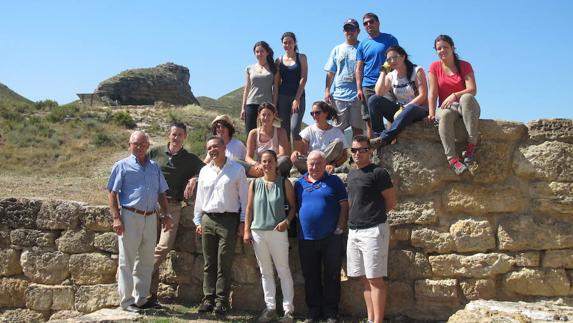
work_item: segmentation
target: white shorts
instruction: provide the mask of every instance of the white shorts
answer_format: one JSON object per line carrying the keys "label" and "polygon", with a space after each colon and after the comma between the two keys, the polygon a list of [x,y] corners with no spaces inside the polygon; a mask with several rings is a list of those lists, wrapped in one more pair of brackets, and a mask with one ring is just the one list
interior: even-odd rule
{"label": "white shorts", "polygon": [[338,112],[338,116],[339,122],[333,125],[343,131],[350,126],[364,130],[365,128],[365,122],[362,117],[361,107],[362,103],[357,99],[353,101],[346,101],[334,100],[334,106]]}
{"label": "white shorts", "polygon": [[369,279],[383,277],[387,276],[389,241],[389,225],[385,222],[373,227],[362,229],[349,229],[347,248],[347,268],[348,276],[353,277],[358,277],[365,276]]}

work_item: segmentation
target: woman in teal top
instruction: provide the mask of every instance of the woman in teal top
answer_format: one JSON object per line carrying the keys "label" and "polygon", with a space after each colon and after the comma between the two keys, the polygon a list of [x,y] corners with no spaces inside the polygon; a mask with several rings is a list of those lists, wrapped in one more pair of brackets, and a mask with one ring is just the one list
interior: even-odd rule
{"label": "woman in teal top", "polygon": [[[266,307],[259,318],[258,322],[269,322],[278,319],[275,296],[276,290],[274,279],[273,262],[280,279],[283,296],[283,305],[284,315],[280,322],[294,322],[294,306],[293,301],[294,293],[293,282],[288,259],[289,246],[287,230],[290,223],[295,217],[296,203],[293,186],[289,180],[278,175],[277,156],[273,150],[266,150],[261,155],[260,162],[263,168],[263,177],[255,179],[250,183],[247,204],[243,239],[245,243],[252,243],[261,273]],[[284,209],[288,203],[288,214]]]}

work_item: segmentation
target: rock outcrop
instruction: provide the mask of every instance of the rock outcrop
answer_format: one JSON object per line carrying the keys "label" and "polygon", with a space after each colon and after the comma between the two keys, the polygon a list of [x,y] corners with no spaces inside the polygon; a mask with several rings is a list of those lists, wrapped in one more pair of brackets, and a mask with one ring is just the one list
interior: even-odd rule
{"label": "rock outcrop", "polygon": [[189,83],[190,77],[189,68],[171,63],[165,63],[152,68],[131,69],[127,70],[100,83],[94,93],[100,101],[112,105],[153,105],[160,102],[176,105],[200,104],[192,92]]}

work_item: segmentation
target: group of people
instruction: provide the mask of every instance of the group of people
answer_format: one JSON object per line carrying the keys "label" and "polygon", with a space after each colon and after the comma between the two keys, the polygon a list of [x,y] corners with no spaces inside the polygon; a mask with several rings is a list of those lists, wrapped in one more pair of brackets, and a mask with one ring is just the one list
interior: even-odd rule
{"label": "group of people", "polygon": [[[475,98],[476,86],[472,66],[456,56],[453,39],[446,35],[439,35],[433,43],[440,59],[429,66],[428,81],[424,70],[413,64],[394,36],[380,32],[380,22],[375,14],[367,12],[362,19],[369,38],[358,42],[360,27],[356,20],[348,19],[342,24],[346,42],[333,48],[325,67],[327,73],[324,101],[314,101],[310,113],[315,123],[300,131],[305,107],[305,86],[308,68],[306,56],[299,53],[295,35],[287,31],[281,38],[285,53],[275,61],[270,45],[263,41],[257,42],[253,50],[258,62],[247,67],[241,118],[245,119],[246,145],[234,137],[235,129],[229,115],[217,116],[211,124],[211,135],[206,142],[207,156],[202,160],[182,147],[188,133],[185,124],[176,123],[169,128],[167,145],[155,147],[149,151],[149,137],[142,131],[133,131],[129,143],[130,156],[114,164],[107,186],[114,231],[119,235],[118,287],[121,307],[129,312],[157,306],[158,268],[174,244],[183,203],[196,192],[194,220],[197,235],[201,236],[204,263],[203,298],[198,311],[225,314],[229,309],[230,280],[236,240],[241,236],[244,243],[252,244],[260,269],[266,307],[258,319],[259,323],[279,320],[275,294],[274,269],[279,275],[282,293],[282,322],[294,322],[294,289],[289,263],[288,229],[295,223],[298,240],[298,252],[305,282],[305,299],[308,309],[306,323],[324,318],[331,322],[337,321],[340,292],[340,275],[344,245],[343,234],[348,228],[347,257],[347,275],[362,280],[369,322],[383,322],[386,294],[384,278],[387,274],[389,234],[386,213],[396,206],[396,193],[386,169],[370,163],[375,149],[391,144],[407,125],[424,119],[437,124],[448,162],[457,174],[461,174],[475,158],[480,108]],[[461,118],[468,132],[468,144],[461,158],[455,151],[454,123]],[[332,173],[348,159],[348,147],[355,166],[349,173],[347,187]],[[293,165],[302,175],[293,184],[287,179]],[[354,136],[350,146],[342,131],[351,126]]]}
{"label": "group of people", "polygon": [[[187,134],[185,124],[173,124],[168,132],[168,144],[149,149],[149,138],[144,131],[133,131],[129,143],[130,156],[117,162],[113,167],[108,183],[110,209],[113,219],[113,229],[118,234],[119,248],[118,284],[121,308],[133,312],[157,307],[158,277],[159,266],[173,246],[181,213],[182,203],[196,193],[194,215],[197,235],[201,236],[204,264],[203,299],[197,311],[224,314],[229,310],[230,279],[236,241],[240,236],[245,244],[252,244],[261,274],[266,307],[258,319],[261,323],[276,320],[294,322],[294,288],[289,262],[288,227],[297,220],[298,251],[305,281],[305,297],[308,310],[308,323],[324,318],[336,323],[340,296],[340,276],[343,257],[343,234],[348,227],[347,266],[348,275],[362,279],[369,319],[380,323],[384,314],[386,289],[383,278],[387,273],[389,231],[385,215],[396,205],[396,195],[388,171],[369,162],[372,151],[368,138],[362,134],[354,137],[350,151],[357,167],[348,174],[348,191],[339,177],[327,171],[327,155],[319,150],[311,150],[306,157],[306,172],[294,184],[280,173],[278,153],[269,148],[258,154],[262,175],[248,183],[245,166],[229,157],[228,141],[221,135],[212,135],[206,142],[207,164],[182,147]],[[276,268],[281,283],[283,316],[278,318],[274,274]],[[158,238],[158,218],[162,224]]]}
{"label": "group of people", "polygon": [[[252,48],[258,62],[247,67],[241,116],[245,121],[245,131],[249,134],[257,125],[261,105],[272,103],[280,120],[280,127],[286,130],[287,141],[292,142],[291,161],[299,171],[304,172],[306,152],[319,147],[328,157],[329,172],[348,158],[343,149],[333,148],[345,128],[351,127],[353,135],[362,134],[365,130],[375,149],[393,143],[400,132],[408,125],[424,119],[438,127],[448,163],[458,175],[467,170],[467,164],[475,161],[475,152],[478,139],[478,127],[480,107],[475,98],[476,84],[471,64],[458,58],[452,38],[446,35],[439,35],[433,43],[439,59],[430,65],[427,78],[423,68],[412,63],[406,51],[394,36],[380,31],[380,21],[376,14],[368,13],[363,16],[362,23],[368,35],[367,39],[359,41],[360,25],[355,19],[347,19],[343,24],[344,42],[333,48],[324,67],[326,74],[324,101],[313,102],[311,115],[317,124],[301,131],[301,123],[305,108],[305,86],[308,74],[308,65],[306,56],[298,51],[296,36],[291,32],[284,33],[281,39],[285,53],[275,60],[273,51],[267,43],[261,40]],[[460,157],[456,152],[454,127],[457,119],[462,119],[468,135],[466,148]],[[316,116],[315,106],[322,111]],[[349,147],[342,141],[342,148]]]}

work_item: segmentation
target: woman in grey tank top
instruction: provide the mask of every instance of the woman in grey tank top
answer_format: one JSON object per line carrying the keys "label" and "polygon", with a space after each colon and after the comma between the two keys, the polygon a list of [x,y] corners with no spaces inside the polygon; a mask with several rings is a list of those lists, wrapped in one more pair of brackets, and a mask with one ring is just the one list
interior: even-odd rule
{"label": "woman in grey tank top", "polygon": [[265,102],[275,102],[278,90],[275,86],[275,75],[278,74],[276,65],[273,57],[274,53],[266,41],[259,41],[253,46],[253,51],[257,60],[257,63],[247,66],[245,73],[245,83],[240,118],[245,121],[245,133],[248,134],[250,130],[256,128],[256,124],[258,109],[259,105]]}

